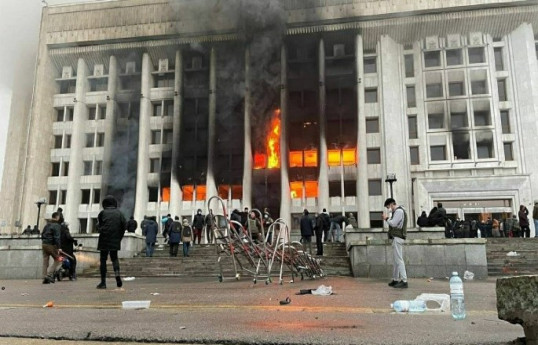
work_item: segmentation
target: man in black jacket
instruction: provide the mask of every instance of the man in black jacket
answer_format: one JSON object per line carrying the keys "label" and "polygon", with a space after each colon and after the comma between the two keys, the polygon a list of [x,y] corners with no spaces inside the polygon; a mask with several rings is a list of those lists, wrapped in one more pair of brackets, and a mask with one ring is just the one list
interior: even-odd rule
{"label": "man in black jacket", "polygon": [[99,232],[99,236],[97,249],[100,251],[100,268],[101,282],[97,286],[98,289],[106,289],[106,275],[107,269],[106,265],[107,257],[110,256],[116,279],[117,287],[122,287],[122,281],[120,275],[120,269],[118,256],[118,252],[121,248],[121,241],[124,235],[126,226],[126,221],[123,215],[117,208],[118,204],[116,199],[112,196],[108,195],[102,201],[103,210],[99,214],[97,219],[98,223],[97,227]]}
{"label": "man in black jacket", "polygon": [[[41,236],[42,240],[43,263],[42,272],[44,279],[42,284],[47,284],[54,283],[54,273],[61,267],[60,250],[61,243],[60,240],[60,226],[59,222],[60,216],[58,212],[54,212],[48,223],[44,228]],[[53,263],[49,268],[49,257],[53,256]]]}
{"label": "man in black jacket", "polygon": [[77,264],[76,258],[74,254],[74,248],[73,246],[78,244],[78,241],[73,238],[70,233],[67,223],[64,222],[61,226],[61,250],[69,256],[68,258],[70,263],[69,270],[69,280],[76,280],[76,262]]}
{"label": "man in black jacket", "polygon": [[314,233],[314,227],[315,221],[311,218],[307,209],[305,209],[302,217],[300,221],[301,238],[301,242],[303,246],[303,251],[307,252],[306,251],[306,246],[308,246],[308,252],[312,255],[312,242],[311,240]]}
{"label": "man in black jacket", "polygon": [[196,216],[194,216],[192,226],[194,234],[193,244],[197,243],[196,242],[197,237],[198,239],[198,244],[200,244],[201,240],[202,231],[205,225],[205,219],[203,215],[202,214],[202,210],[198,208]]}
{"label": "man in black jacket", "polygon": [[126,227],[127,232],[131,233],[135,233],[138,226],[138,224],[136,220],[135,220],[133,216],[131,216],[129,220],[128,219]]}

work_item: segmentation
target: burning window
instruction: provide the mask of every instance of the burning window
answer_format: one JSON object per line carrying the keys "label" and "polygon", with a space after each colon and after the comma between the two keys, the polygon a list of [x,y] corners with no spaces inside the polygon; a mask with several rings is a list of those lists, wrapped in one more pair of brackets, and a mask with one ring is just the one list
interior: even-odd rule
{"label": "burning window", "polygon": [[[193,201],[194,190],[194,186],[192,185],[184,185],[183,187],[182,185],[183,197],[183,201]],[[204,185],[200,185],[196,186],[196,200],[202,201],[205,200],[206,194],[206,186]]]}
{"label": "burning window", "polygon": [[299,199],[302,198],[303,194],[303,186],[302,182],[298,181],[300,182],[290,182],[290,196],[292,199],[299,198]]}
{"label": "burning window", "polygon": [[270,128],[267,134],[265,144],[266,142],[265,152],[256,152],[254,156],[254,169],[265,169],[263,168],[271,169],[280,168],[280,109],[274,110],[274,113],[271,122]]}
{"label": "burning window", "polygon": [[357,163],[356,150],[355,148],[347,148],[342,150],[336,149],[328,150],[328,166],[350,165],[354,165]]}
{"label": "burning window", "polygon": [[169,202],[170,200],[170,187],[163,187],[161,190],[161,201],[165,202]]}
{"label": "burning window", "polygon": [[303,152],[301,151],[291,151],[289,154],[289,163],[290,167],[303,167]]}
{"label": "burning window", "polygon": [[318,181],[304,181],[304,183],[301,181],[295,181],[290,183],[290,197],[293,199],[299,199],[303,197],[304,194],[306,198],[313,198],[318,197]]}
{"label": "burning window", "polygon": [[318,167],[318,161],[317,150],[307,150],[305,151],[291,151],[289,154],[289,163],[290,167]]}

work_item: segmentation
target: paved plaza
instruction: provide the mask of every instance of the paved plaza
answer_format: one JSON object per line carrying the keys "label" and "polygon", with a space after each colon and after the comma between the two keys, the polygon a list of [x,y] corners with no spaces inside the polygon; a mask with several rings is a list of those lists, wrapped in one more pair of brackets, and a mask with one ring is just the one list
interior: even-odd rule
{"label": "paved plaza", "polygon": [[[219,344],[506,344],[524,335],[522,327],[498,319],[496,308],[495,279],[477,280],[465,283],[465,299],[468,316],[465,321],[453,321],[449,314],[394,314],[390,308],[390,303],[399,299],[412,299],[422,293],[449,293],[448,280],[411,279],[408,289],[395,289],[388,287],[385,281],[345,277],[331,277],[323,279],[286,282],[282,285],[261,283],[255,284],[249,279],[217,281],[211,278],[140,278],[124,283],[124,289],[115,289],[113,278],[108,280],[108,290],[95,290],[98,280],[85,278],[75,282],[65,281],[43,286],[40,280],[5,280],[0,283],[5,289],[0,290],[0,345],[45,344],[72,345],[69,341],[120,342]],[[294,295],[301,289],[317,288],[321,284],[332,286],[334,294],[330,296]],[[121,310],[121,302],[127,300],[151,300],[151,308],[144,310]],[[291,303],[285,306],[278,303],[290,296]],[[54,301],[54,308],[42,308],[49,301]],[[58,342],[49,339],[64,340],[68,342]],[[51,338],[42,341],[34,338]]]}

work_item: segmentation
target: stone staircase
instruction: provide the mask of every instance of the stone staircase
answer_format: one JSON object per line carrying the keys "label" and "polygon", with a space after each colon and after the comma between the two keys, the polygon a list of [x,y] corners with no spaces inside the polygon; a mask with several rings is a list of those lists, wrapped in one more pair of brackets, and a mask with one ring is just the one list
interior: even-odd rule
{"label": "stone staircase", "polygon": [[[528,275],[529,274],[538,274],[538,238],[487,238],[486,251],[488,266],[488,275],[493,276]],[[506,256],[510,251],[517,252],[518,256]]]}
{"label": "stone staircase", "polygon": [[[120,259],[120,264],[122,276],[147,277],[179,277],[183,276],[196,277],[217,277],[219,274],[219,267],[217,263],[217,253],[214,245],[201,244],[190,248],[189,257],[183,257],[181,244],[178,253],[178,257],[170,258],[168,245],[163,248],[156,248],[152,258],[145,257],[145,252],[141,252],[139,256],[132,258]],[[349,257],[345,247],[345,243],[326,243],[324,246],[324,254],[321,258],[321,265],[326,275],[333,276],[352,276]],[[223,274],[225,278],[234,277],[235,272],[231,258],[223,254],[221,261],[223,270]],[[99,266],[92,266],[85,270],[80,276],[85,277],[99,277]],[[114,273],[110,261],[107,262],[108,266],[107,271],[110,276]],[[243,267],[251,269],[246,261],[242,260]],[[278,267],[273,269],[274,277],[278,276]],[[285,275],[289,275],[289,271],[285,268]],[[249,276],[246,272],[242,276]]]}

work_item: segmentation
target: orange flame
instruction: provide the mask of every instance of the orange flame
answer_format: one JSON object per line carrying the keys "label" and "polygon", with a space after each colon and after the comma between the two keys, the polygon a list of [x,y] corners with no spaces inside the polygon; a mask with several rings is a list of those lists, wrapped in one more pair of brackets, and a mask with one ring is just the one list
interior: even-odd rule
{"label": "orange flame", "polygon": [[277,109],[271,123],[271,130],[268,134],[267,141],[267,158],[268,156],[267,164],[267,168],[280,168],[280,119],[279,117],[280,113],[280,109]]}

